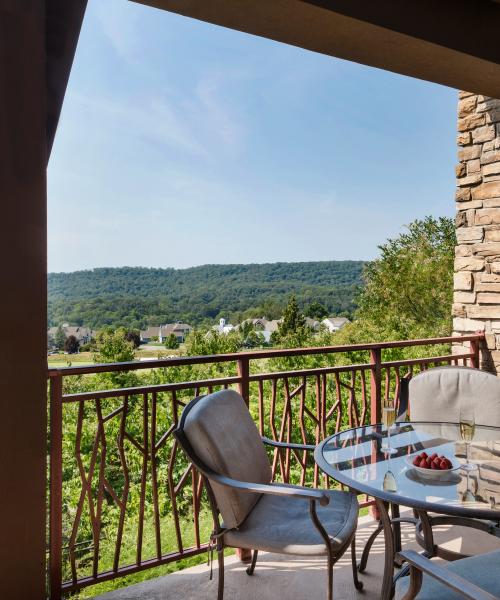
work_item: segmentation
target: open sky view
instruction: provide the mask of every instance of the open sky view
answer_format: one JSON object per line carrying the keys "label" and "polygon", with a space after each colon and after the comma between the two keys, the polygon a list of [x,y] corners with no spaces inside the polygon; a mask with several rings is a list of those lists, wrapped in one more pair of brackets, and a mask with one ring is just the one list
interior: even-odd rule
{"label": "open sky view", "polygon": [[90,0],[49,167],[49,271],[68,271],[106,266],[186,267],[208,263],[263,262],[375,258],[378,244],[401,231],[404,224],[426,215],[454,214],[454,167],[456,160],[456,90],[377,70],[207,24],[121,0]]}

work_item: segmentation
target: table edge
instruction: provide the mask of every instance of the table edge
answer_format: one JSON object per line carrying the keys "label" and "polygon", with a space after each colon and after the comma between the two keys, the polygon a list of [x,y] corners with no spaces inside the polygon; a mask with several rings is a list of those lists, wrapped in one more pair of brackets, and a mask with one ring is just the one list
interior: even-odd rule
{"label": "table edge", "polygon": [[[338,436],[347,432],[352,431],[366,427],[373,427],[381,424],[372,424],[351,428],[344,430],[327,437],[318,444],[314,451],[314,460],[321,470],[328,476],[353,490],[383,501],[420,510],[425,510],[453,516],[476,518],[489,520],[500,521],[500,510],[463,508],[456,506],[451,506],[421,501],[404,496],[400,496],[396,493],[379,490],[354,480],[348,476],[344,476],[341,471],[333,468],[323,457],[323,447],[333,439]],[[426,421],[416,421],[414,422],[404,422],[411,424],[437,424]],[[487,428],[500,430],[500,427],[484,426],[480,426]],[[452,422],[442,424],[455,425],[459,423]]]}

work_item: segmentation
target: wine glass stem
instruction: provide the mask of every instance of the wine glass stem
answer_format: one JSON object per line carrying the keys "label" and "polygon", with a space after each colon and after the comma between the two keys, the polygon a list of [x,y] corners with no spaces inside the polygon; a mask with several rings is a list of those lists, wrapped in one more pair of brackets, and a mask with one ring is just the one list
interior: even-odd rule
{"label": "wine glass stem", "polygon": [[470,449],[469,451],[470,445],[470,443],[468,442],[466,442],[466,463],[469,464],[470,460],[469,453],[470,455]]}
{"label": "wine glass stem", "polygon": [[387,445],[390,450],[391,447],[391,428],[392,427],[388,426],[387,433]]}

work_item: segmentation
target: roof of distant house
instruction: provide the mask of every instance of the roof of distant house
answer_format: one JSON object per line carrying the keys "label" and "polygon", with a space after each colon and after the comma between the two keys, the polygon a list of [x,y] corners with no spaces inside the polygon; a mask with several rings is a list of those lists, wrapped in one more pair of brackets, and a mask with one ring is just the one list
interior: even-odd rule
{"label": "roof of distant house", "polygon": [[345,317],[328,317],[322,320],[323,324],[326,321],[330,323],[331,325],[336,326],[341,326],[351,322],[350,321],[349,319]]}
{"label": "roof of distant house", "polygon": [[305,323],[309,328],[314,329],[318,329],[320,325],[319,321],[316,320],[309,317],[305,317]]}
{"label": "roof of distant house", "polygon": [[173,333],[183,333],[191,331],[193,328],[189,324],[183,323],[168,323],[168,324],[157,326],[151,326],[146,329],[140,332],[141,336],[150,338],[153,337],[159,337],[161,332],[162,337],[167,336]]}
{"label": "roof of distant house", "polygon": [[191,330],[192,328],[193,327],[188,324],[184,323],[176,323],[172,324],[168,324],[164,326],[166,327],[170,327],[168,326],[173,325],[173,330],[176,331],[182,331]]}
{"label": "roof of distant house", "polygon": [[237,326],[238,328],[242,325],[246,323],[251,323],[255,327],[260,326],[265,331],[273,332],[277,330],[280,323],[281,323],[281,319],[277,320],[269,320],[263,317],[261,318],[247,319]]}
{"label": "roof of distant house", "polygon": [[[80,326],[71,326],[64,324],[62,328],[66,336],[66,337],[73,336],[79,339],[90,337],[95,337],[95,332],[89,328]],[[55,336],[59,328],[60,327],[50,327],[48,331],[49,336]]]}

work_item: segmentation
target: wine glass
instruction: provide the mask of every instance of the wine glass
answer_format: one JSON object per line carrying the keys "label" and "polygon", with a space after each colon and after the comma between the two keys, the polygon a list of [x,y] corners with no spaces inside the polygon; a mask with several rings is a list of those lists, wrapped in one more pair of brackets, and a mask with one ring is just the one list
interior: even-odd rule
{"label": "wine glass", "polygon": [[394,404],[392,402],[384,404],[382,411],[382,417],[383,423],[386,427],[387,431],[387,442],[382,444],[381,449],[384,453],[389,455],[397,453],[397,450],[391,447],[391,428],[395,421],[395,417],[396,417]]}
{"label": "wine glass", "polygon": [[474,408],[471,406],[464,406],[460,408],[460,434],[462,439],[465,443],[466,449],[466,463],[462,465],[463,470],[470,471],[476,469],[476,465],[470,463],[469,452],[470,454],[470,442],[473,440],[475,431],[475,419]]}

